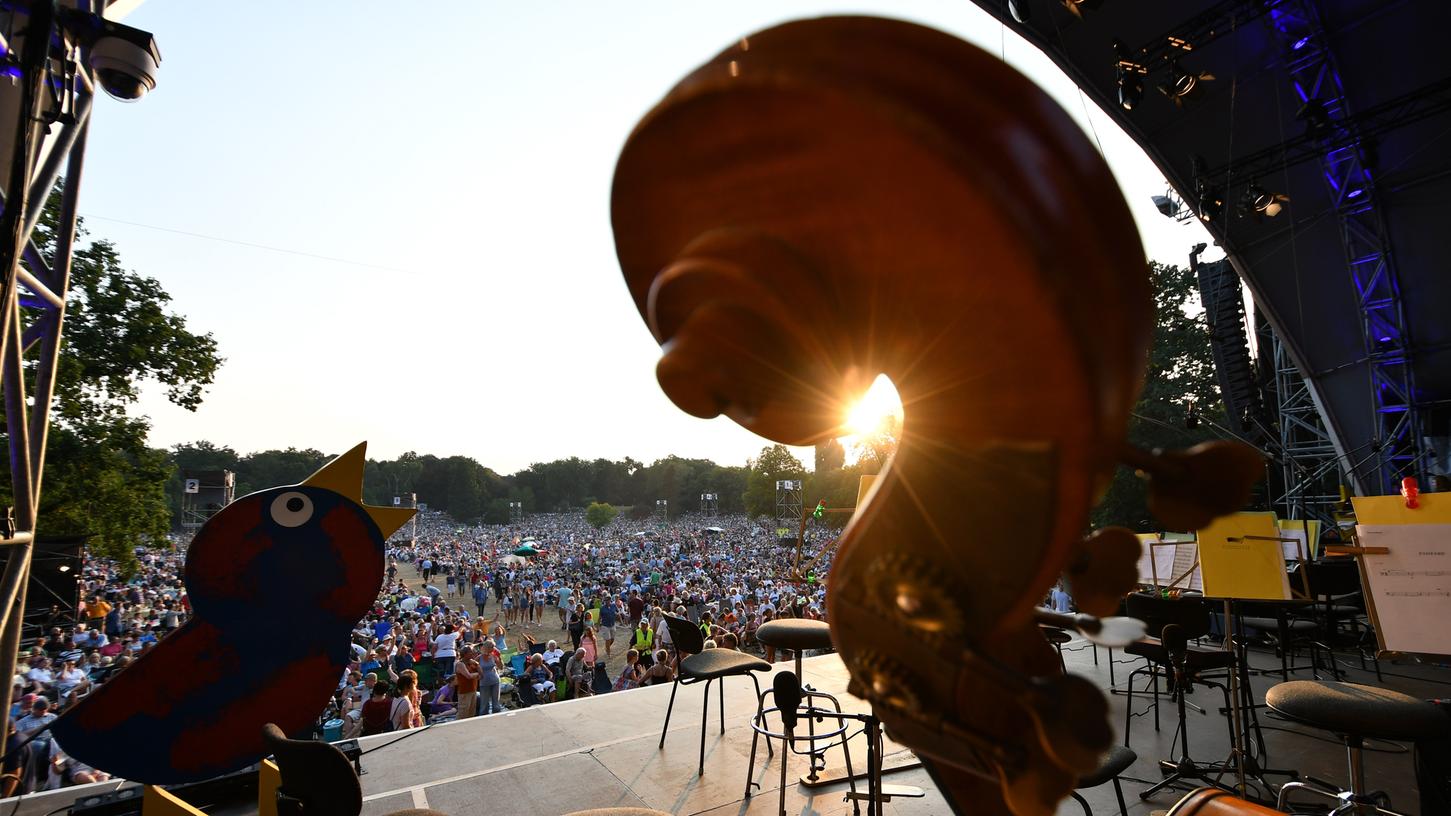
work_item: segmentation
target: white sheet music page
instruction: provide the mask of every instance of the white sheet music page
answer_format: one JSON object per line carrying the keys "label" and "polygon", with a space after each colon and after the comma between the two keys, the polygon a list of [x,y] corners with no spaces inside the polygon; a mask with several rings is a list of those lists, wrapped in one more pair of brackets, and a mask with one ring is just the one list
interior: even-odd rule
{"label": "white sheet music page", "polygon": [[1365,573],[1375,606],[1385,650],[1434,655],[1451,655],[1451,554],[1451,524],[1405,524],[1401,525],[1358,525],[1359,544],[1366,548],[1387,548],[1388,554],[1364,554]]}

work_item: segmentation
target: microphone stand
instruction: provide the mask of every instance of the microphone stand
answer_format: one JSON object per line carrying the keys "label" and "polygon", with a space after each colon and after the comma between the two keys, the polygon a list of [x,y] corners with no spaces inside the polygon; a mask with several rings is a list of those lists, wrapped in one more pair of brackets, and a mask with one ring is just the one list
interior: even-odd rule
{"label": "microphone stand", "polygon": [[[1162,771],[1168,774],[1165,778],[1139,794],[1141,799],[1146,800],[1163,789],[1187,779],[1197,780],[1227,790],[1217,779],[1210,776],[1208,768],[1199,766],[1189,755],[1188,749],[1187,704],[1186,697],[1190,684],[1186,667],[1187,655],[1187,642],[1179,642],[1183,632],[1172,623],[1161,632],[1160,639],[1167,651],[1173,671],[1173,695],[1176,701],[1179,724],[1179,758],[1175,761],[1161,760],[1159,764]],[[1171,639],[1170,628],[1175,630]]]}

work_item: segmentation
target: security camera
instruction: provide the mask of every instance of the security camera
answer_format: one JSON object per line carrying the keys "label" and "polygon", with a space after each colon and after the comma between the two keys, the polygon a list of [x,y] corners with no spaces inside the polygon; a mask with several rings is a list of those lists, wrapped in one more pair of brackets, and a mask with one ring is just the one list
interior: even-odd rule
{"label": "security camera", "polygon": [[161,56],[152,34],[141,30],[103,19],[91,47],[89,63],[102,87],[111,96],[122,101],[136,101],[155,87]]}

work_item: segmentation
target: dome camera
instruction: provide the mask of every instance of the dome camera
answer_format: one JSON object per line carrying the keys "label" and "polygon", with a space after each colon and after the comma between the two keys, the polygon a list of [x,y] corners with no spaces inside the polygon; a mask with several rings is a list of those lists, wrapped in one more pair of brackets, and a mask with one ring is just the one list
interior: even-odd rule
{"label": "dome camera", "polygon": [[89,62],[101,86],[107,94],[121,101],[136,101],[155,87],[161,57],[153,36],[148,32],[104,20],[101,30],[92,43]]}

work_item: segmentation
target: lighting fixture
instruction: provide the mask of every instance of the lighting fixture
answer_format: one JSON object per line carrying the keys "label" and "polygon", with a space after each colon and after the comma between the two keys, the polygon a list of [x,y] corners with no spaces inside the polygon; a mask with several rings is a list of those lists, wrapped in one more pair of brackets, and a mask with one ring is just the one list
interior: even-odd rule
{"label": "lighting fixture", "polygon": [[1114,40],[1113,47],[1115,59],[1118,100],[1121,107],[1127,111],[1133,110],[1142,100],[1144,86],[1142,77],[1148,70],[1140,63],[1135,61],[1129,48],[1121,40]]}
{"label": "lighting fixture", "polygon": [[1031,16],[1031,11],[1027,0],[1008,0],[1007,6],[1010,14],[1014,20],[1020,24],[1026,24]]}
{"label": "lighting fixture", "polygon": [[1160,213],[1164,216],[1177,219],[1180,213],[1182,206],[1180,200],[1167,191],[1166,194],[1152,196],[1152,201]]}
{"label": "lighting fixture", "polygon": [[1257,184],[1251,184],[1246,188],[1241,205],[1243,209],[1268,217],[1275,217],[1282,211],[1284,203],[1291,201],[1287,195],[1269,192]]}
{"label": "lighting fixture", "polygon": [[1092,10],[1097,8],[1101,4],[1102,0],[1060,0],[1063,7],[1076,17],[1082,18],[1084,10]]}
{"label": "lighting fixture", "polygon": [[1210,186],[1205,186],[1199,197],[1198,205],[1198,216],[1200,220],[1206,223],[1214,221],[1222,214],[1224,203],[1222,195],[1217,188]]}
{"label": "lighting fixture", "polygon": [[1311,98],[1304,103],[1295,116],[1296,120],[1305,123],[1305,135],[1312,137],[1320,137],[1328,134],[1332,126],[1330,115],[1323,101],[1317,98]]}
{"label": "lighting fixture", "polygon": [[1126,111],[1132,111],[1142,100],[1144,89],[1142,78],[1121,68],[1119,68],[1117,79],[1117,89],[1118,101],[1122,109]]}
{"label": "lighting fixture", "polygon": [[1174,101],[1176,106],[1182,105],[1184,99],[1195,93],[1203,82],[1215,80],[1214,76],[1207,72],[1196,73],[1185,71],[1176,60],[1170,63],[1170,82],[1159,86],[1159,90]]}

